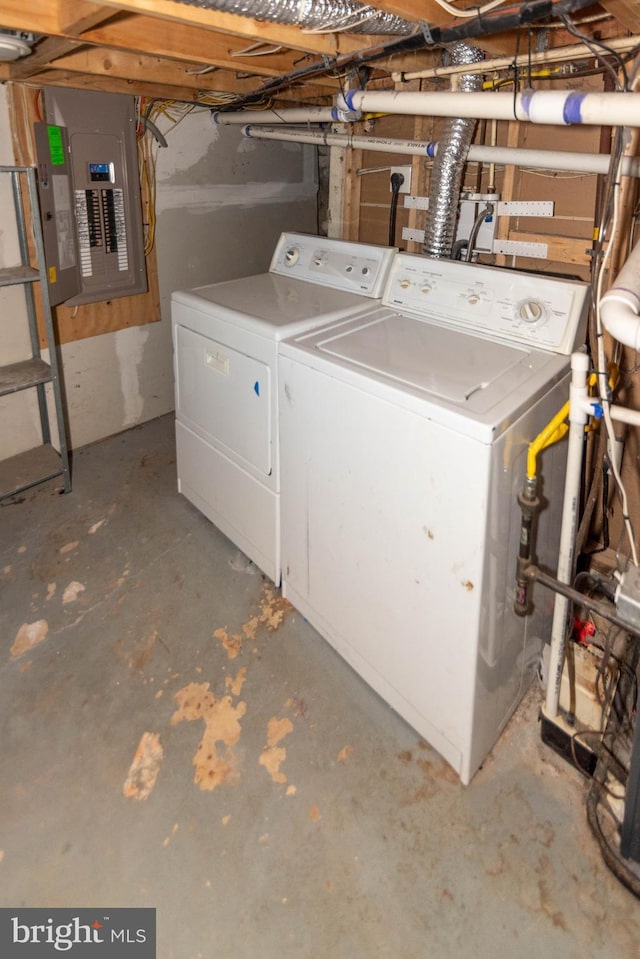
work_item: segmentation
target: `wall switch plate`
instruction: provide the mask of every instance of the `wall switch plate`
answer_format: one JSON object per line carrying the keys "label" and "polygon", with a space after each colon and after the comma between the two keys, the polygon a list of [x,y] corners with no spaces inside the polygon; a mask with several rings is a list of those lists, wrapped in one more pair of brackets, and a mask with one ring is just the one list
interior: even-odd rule
{"label": "wall switch plate", "polygon": [[412,168],[410,164],[405,166],[390,166],[389,183],[389,189],[391,192],[391,176],[395,173],[401,174],[404,178],[399,190],[399,193],[406,194],[410,193],[411,187],[411,176]]}

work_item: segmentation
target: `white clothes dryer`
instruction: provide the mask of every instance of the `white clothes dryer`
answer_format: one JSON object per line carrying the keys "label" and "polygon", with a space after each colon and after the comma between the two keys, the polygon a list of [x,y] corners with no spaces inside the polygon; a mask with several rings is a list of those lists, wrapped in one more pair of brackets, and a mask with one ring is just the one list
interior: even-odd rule
{"label": "white clothes dryer", "polygon": [[172,331],[174,355],[178,489],[278,585],[281,577],[280,538],[277,350],[280,339],[357,313],[381,298],[394,249],[284,232],[276,245],[269,272],[172,293]]}
{"label": "white clothes dryer", "polygon": [[[358,673],[451,764],[466,784],[479,768],[530,682],[550,627],[553,598],[536,593],[534,615],[523,620],[512,612],[520,518],[517,496],[523,486],[528,445],[568,398],[569,352],[584,339],[588,284],[446,260],[399,254],[392,266],[382,306],[284,341],[280,347],[280,384],[283,558],[283,593]],[[563,442],[541,454],[545,507],[539,519],[537,560],[556,569],[566,450]]]}

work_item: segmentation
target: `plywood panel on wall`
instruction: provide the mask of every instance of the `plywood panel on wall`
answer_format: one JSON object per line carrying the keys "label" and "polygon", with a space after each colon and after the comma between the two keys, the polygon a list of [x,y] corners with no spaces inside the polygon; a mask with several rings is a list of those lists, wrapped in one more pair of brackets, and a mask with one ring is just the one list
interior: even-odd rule
{"label": "plywood panel on wall", "polygon": [[[115,331],[121,329],[156,322],[161,318],[155,250],[152,249],[146,260],[148,291],[142,294],[115,298],[72,307],[58,306],[53,311],[58,343],[64,343]],[[35,153],[33,141],[33,124],[38,118],[37,107],[38,89],[21,84],[8,84],[8,102],[12,128],[14,154],[17,164],[31,165],[35,163]],[[36,290],[36,306],[40,331],[41,345],[46,345],[43,326],[41,302]]]}

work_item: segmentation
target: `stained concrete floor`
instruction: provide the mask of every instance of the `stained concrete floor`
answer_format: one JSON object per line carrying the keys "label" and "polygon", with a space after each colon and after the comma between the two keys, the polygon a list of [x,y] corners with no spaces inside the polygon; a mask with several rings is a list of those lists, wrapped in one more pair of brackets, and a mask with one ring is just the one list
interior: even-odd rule
{"label": "stained concrete floor", "polygon": [[0,508],[0,714],[3,722],[0,761],[0,906],[156,906],[159,959],[303,959],[409,959],[638,957],[640,905],[607,871],[586,824],[583,780],[539,742],[536,718],[541,693],[532,689],[481,771],[465,789],[435,753],[373,694],[258,572],[246,570],[232,545],[176,492],[172,418],[164,417],[75,454],[73,493],[60,496],[51,483]]}

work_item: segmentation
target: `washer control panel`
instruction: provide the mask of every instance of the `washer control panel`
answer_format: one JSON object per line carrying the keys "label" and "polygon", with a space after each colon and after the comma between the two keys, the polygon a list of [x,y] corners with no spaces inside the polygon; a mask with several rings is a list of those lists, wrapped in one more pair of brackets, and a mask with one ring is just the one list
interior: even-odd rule
{"label": "washer control panel", "polygon": [[275,249],[269,271],[340,290],[374,298],[381,298],[395,252],[395,249],[302,234],[283,233]]}
{"label": "washer control panel", "polygon": [[590,288],[588,283],[470,263],[399,253],[393,261],[383,299],[385,304],[402,312],[422,316],[426,319],[500,339],[518,342],[559,353],[568,354],[584,342]]}

